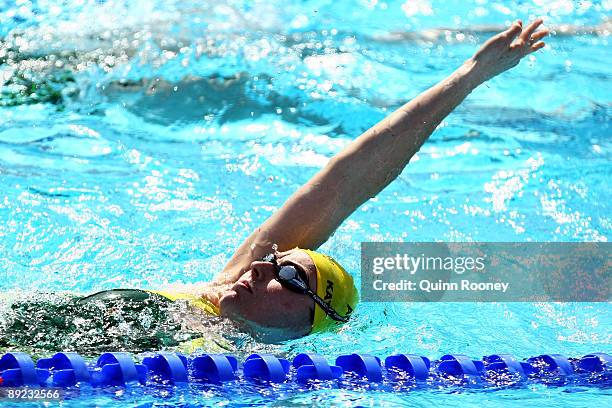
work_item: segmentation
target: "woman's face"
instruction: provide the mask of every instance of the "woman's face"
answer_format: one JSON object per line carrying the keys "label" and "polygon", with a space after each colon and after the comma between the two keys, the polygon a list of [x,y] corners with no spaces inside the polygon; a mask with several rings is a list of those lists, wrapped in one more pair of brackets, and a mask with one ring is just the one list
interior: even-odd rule
{"label": "woman's face", "polygon": [[[264,334],[264,338],[272,341],[276,341],[299,337],[308,334],[312,326],[312,317],[314,313],[314,301],[307,295],[295,293],[283,287],[275,278],[275,270],[273,264],[269,262],[256,261],[251,263],[250,270],[243,274],[233,286],[221,295],[220,302],[221,315],[230,318],[253,332]],[[307,253],[297,248],[289,251],[277,253],[277,263],[281,266],[289,263],[302,271],[308,279],[309,287],[316,293],[316,268],[313,261]]]}

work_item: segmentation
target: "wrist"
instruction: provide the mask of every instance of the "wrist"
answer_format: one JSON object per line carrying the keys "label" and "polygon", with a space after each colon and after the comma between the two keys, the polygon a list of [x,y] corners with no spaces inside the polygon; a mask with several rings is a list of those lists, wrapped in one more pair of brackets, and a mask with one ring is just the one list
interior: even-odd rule
{"label": "wrist", "polygon": [[486,74],[482,70],[474,59],[470,58],[463,63],[456,71],[459,76],[467,83],[471,90],[475,89],[478,86],[484,82],[488,79]]}

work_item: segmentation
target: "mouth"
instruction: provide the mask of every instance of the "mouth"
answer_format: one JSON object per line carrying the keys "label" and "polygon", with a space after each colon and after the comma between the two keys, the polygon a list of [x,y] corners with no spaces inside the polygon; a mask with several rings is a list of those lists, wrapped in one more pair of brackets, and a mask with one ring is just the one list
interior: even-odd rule
{"label": "mouth", "polygon": [[254,293],[252,289],[251,285],[248,281],[244,280],[240,281],[238,281],[238,286],[243,288],[252,294]]}

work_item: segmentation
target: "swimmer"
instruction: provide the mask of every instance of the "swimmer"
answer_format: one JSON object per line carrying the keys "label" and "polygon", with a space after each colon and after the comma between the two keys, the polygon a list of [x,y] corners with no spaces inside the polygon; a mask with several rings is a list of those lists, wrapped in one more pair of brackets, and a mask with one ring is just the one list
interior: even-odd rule
{"label": "swimmer", "polygon": [[[161,288],[158,292],[129,289],[105,291],[82,298],[71,299],[65,308],[70,315],[89,310],[83,319],[99,320],[105,313],[114,315],[128,303],[140,311],[144,306],[155,319],[146,318],[151,328],[168,317],[168,308],[175,302],[183,301],[205,314],[229,319],[243,330],[266,342],[277,342],[335,328],[348,321],[359,299],[352,276],[330,257],[316,251],[353,212],[370,198],[375,196],[397,177],[444,118],[481,84],[515,66],[526,56],[544,47],[542,40],[549,32],[540,28],[542,20],[538,19],[525,27],[519,20],[506,30],[489,39],[480,49],[449,76],[404,105],[353,141],[329,161],[327,165],[287,200],[284,205],[251,234],[239,247],[223,270],[210,282],[190,286]],[[154,348],[165,345],[147,338],[144,346]],[[108,331],[116,330],[106,321],[102,320],[97,323]],[[97,314],[89,309],[97,303],[106,311]],[[61,321],[74,329],[75,323]]]}

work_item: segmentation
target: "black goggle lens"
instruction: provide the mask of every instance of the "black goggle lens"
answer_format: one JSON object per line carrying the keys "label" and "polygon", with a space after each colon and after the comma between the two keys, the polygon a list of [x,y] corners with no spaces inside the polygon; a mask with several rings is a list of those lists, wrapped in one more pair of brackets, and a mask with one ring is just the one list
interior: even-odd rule
{"label": "black goggle lens", "polygon": [[283,266],[278,273],[279,277],[285,280],[292,280],[297,278],[298,276],[297,270],[292,266]]}
{"label": "black goggle lens", "polygon": [[306,283],[300,275],[295,267],[291,265],[282,266],[278,272],[278,279],[281,284],[289,289],[293,291],[301,294],[305,293],[308,287]]}

